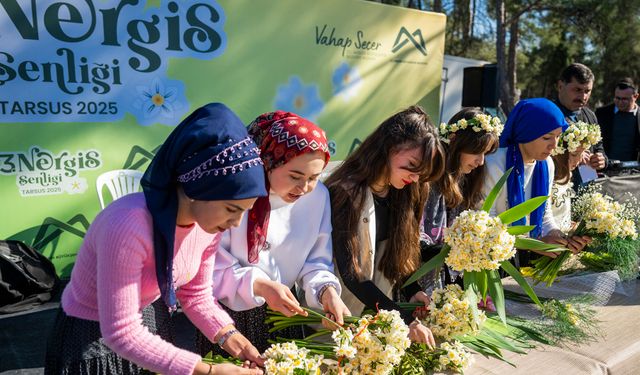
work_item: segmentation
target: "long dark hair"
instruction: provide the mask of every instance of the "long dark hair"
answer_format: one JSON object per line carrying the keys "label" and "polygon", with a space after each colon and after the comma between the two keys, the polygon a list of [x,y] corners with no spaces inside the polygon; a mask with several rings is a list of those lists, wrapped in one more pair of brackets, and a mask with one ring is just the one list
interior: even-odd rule
{"label": "long dark hair", "polygon": [[[466,153],[471,154],[492,153],[496,151],[499,145],[499,139],[496,134],[484,131],[476,132],[470,127],[454,132],[455,136],[450,140],[449,144],[444,146],[447,157],[446,162],[446,173],[437,183],[439,188],[445,199],[445,203],[449,209],[462,205],[463,209],[474,209],[484,199],[482,189],[485,173],[485,168],[484,164],[465,175],[460,170],[460,153]],[[479,107],[467,107],[456,113],[448,122],[451,125],[462,119],[469,120],[484,112]]]}
{"label": "long dark hair", "polygon": [[351,261],[356,276],[362,279],[362,269],[359,255],[363,250],[358,238],[358,226],[368,190],[376,182],[387,177],[390,171],[389,162],[392,155],[398,151],[420,147],[423,153],[420,164],[411,171],[420,175],[419,181],[398,190],[390,186],[388,196],[390,209],[388,246],[379,264],[379,270],[395,284],[404,280],[418,268],[420,261],[419,234],[419,225],[428,192],[428,181],[437,179],[442,175],[444,168],[444,151],[438,137],[436,130],[424,110],[418,106],[412,106],[395,114],[383,121],[371,135],[331,174],[326,183],[331,193],[333,231],[335,235],[345,238]]}
{"label": "long dark hair", "polygon": [[552,159],[554,163],[555,168],[554,177],[554,182],[558,182],[560,184],[564,184],[568,183],[571,177],[571,171],[569,165],[569,154],[568,150],[562,154],[552,155]]}

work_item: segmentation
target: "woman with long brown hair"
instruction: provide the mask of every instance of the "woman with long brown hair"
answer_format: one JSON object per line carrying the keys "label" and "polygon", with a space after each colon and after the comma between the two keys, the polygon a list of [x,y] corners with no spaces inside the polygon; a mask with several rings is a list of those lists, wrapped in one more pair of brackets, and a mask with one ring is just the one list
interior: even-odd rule
{"label": "woman with long brown hair", "polygon": [[[331,195],[334,256],[343,287],[342,298],[351,312],[359,316],[365,307],[402,311],[392,298],[403,283],[420,265],[419,229],[422,212],[428,191],[428,182],[441,177],[444,167],[444,154],[435,129],[424,110],[417,106],[412,106],[385,119],[378,127],[331,175],[326,182]],[[402,312],[402,316],[410,328],[410,336],[413,341],[434,344],[432,333],[412,317],[411,312]],[[415,286],[412,290],[403,292],[410,300],[428,303],[428,297]]]}
{"label": "woman with long brown hair", "polygon": [[[476,209],[484,198],[482,189],[485,176],[484,159],[487,154],[495,153],[499,145],[499,137],[503,127],[499,119],[484,114],[480,108],[470,107],[457,112],[446,124],[441,124],[439,129],[440,137],[445,144],[446,162],[445,173],[443,177],[435,182],[430,190],[424,212],[421,234],[424,260],[436,255],[442,247],[444,235],[444,228],[449,227],[455,217],[463,210]],[[456,281],[457,275],[451,270],[444,266],[441,271],[435,271],[429,274],[421,281],[426,291]]]}

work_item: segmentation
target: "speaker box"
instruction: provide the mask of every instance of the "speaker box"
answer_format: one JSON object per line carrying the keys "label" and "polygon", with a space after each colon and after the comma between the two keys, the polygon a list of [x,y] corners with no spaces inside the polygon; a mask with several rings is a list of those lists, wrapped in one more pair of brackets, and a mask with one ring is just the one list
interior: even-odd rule
{"label": "speaker box", "polygon": [[498,107],[497,64],[487,64],[480,67],[468,67],[463,69],[463,80],[462,107]]}

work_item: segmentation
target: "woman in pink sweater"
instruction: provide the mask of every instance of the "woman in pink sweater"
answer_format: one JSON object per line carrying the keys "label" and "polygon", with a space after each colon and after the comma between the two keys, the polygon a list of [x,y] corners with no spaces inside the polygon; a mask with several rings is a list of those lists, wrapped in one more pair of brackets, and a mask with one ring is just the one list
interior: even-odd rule
{"label": "woman in pink sweater", "polygon": [[115,201],[98,215],[88,231],[78,255],[69,284],[63,293],[61,307],[48,347],[45,374],[136,374],[150,371],[166,374],[261,374],[261,370],[230,365],[212,366],[203,362],[199,355],[176,347],[167,341],[168,312],[175,310],[178,299],[185,314],[208,339],[215,342],[232,355],[245,361],[245,367],[254,367],[263,363],[256,348],[242,335],[237,333],[231,319],[212,297],[212,276],[214,260],[221,232],[239,223],[245,211],[251,208],[257,197],[266,196],[262,163],[255,144],[249,137],[241,121],[232,111],[222,104],[209,104],[197,110],[184,120],[169,136],[152,161],[142,180],[144,193],[131,194]]}

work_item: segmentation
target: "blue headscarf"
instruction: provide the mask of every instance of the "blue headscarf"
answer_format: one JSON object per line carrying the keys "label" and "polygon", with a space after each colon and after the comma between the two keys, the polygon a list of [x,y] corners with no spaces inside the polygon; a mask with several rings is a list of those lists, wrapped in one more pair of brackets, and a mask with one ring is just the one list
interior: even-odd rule
{"label": "blue headscarf", "polygon": [[141,181],[147,206],[153,218],[153,238],[157,280],[162,297],[169,309],[174,311],[176,304],[176,296],[172,273],[178,201],[177,189],[179,182],[188,198],[199,200],[238,200],[266,196],[264,171],[258,149],[249,136],[241,120],[225,105],[218,103],[212,103],[199,108],[180,123],[167,138],[151,162]]}
{"label": "blue headscarf", "polygon": [[[510,113],[503,132],[500,137],[500,147],[507,147],[506,169],[514,168],[507,181],[507,192],[509,207],[513,207],[525,201],[524,184],[524,164],[518,144],[528,143],[558,128],[566,129],[568,125],[561,110],[550,100],[543,98],[535,98],[520,101]],[[549,173],[546,161],[536,161],[531,181],[532,185],[532,197],[549,196]],[[530,214],[530,225],[536,225],[535,229],[530,232],[531,237],[538,237],[541,233],[542,220],[546,205],[546,201]],[[521,225],[525,224],[524,218],[515,223]]]}

